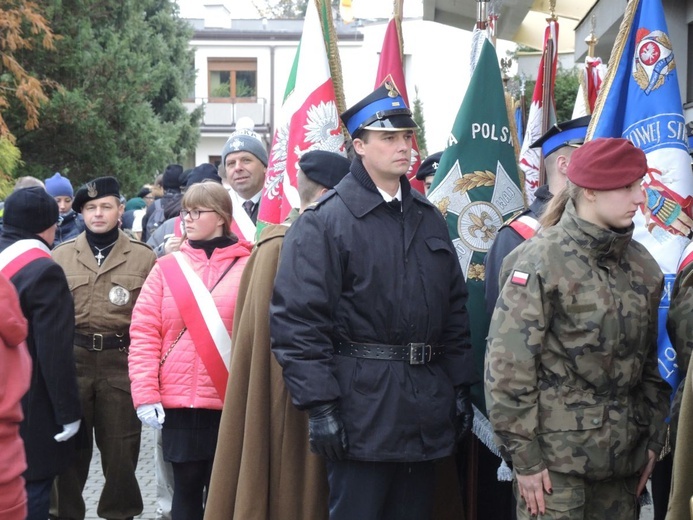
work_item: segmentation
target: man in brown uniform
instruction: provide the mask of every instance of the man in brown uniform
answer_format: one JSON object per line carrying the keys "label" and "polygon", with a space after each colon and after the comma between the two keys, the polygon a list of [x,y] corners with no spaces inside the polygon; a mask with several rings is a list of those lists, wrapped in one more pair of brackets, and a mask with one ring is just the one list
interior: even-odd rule
{"label": "man in brown uniform", "polygon": [[74,299],[76,322],[74,344],[78,380],[84,416],[80,433],[81,444],[70,468],[56,480],[57,495],[52,512],[60,519],[82,520],[85,516],[85,505],[81,495],[88,476],[94,437],[100,451],[105,480],[97,510],[99,517],[116,520],[131,518],[141,513],[143,508],[142,499],[135,473],[139,453],[141,426],[132,405],[127,359],[131,313],[141,288],[156,259],[152,250],[144,244],[131,239],[117,227],[124,208],[120,201],[119,184],[114,177],[102,177],[88,183],[76,192],[72,209],[83,214],[86,230],[73,240],[63,243],[53,251],[53,258],[64,270]]}

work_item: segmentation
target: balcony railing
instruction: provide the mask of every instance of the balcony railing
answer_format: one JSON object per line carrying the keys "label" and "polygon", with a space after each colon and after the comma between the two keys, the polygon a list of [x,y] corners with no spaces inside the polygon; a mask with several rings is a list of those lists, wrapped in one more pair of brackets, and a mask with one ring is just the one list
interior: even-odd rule
{"label": "balcony railing", "polygon": [[252,119],[256,126],[265,126],[269,124],[269,116],[267,106],[267,100],[264,98],[256,98],[256,102],[209,102],[207,98],[195,98],[194,101],[189,100],[184,103],[187,109],[191,112],[200,105],[204,105],[204,111],[203,126],[231,126],[236,124],[241,117],[248,117]]}

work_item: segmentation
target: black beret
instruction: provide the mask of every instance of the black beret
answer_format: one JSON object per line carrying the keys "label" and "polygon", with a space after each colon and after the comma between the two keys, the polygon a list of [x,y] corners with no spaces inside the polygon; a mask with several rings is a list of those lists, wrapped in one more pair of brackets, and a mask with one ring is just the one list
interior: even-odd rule
{"label": "black beret", "polygon": [[4,206],[4,225],[27,231],[34,234],[40,233],[48,229],[58,221],[59,214],[58,205],[52,196],[42,187],[33,186],[16,190],[7,197]]}
{"label": "black beret", "polygon": [[181,186],[185,184],[184,170],[182,166],[178,164],[171,164],[166,167],[163,176],[163,187],[165,190],[168,189],[178,190]]}
{"label": "black beret", "polygon": [[441,151],[429,155],[421,164],[416,174],[416,179],[423,181],[427,176],[435,175],[439,165],[443,152]]}
{"label": "black beret", "polygon": [[350,161],[345,157],[336,153],[320,150],[313,150],[304,154],[299,161],[299,167],[309,179],[325,187],[330,189],[337,185],[350,170]]}
{"label": "black beret", "polygon": [[114,196],[120,200],[119,184],[116,178],[110,177],[101,177],[88,182],[77,190],[72,205],[72,209],[78,213],[81,213],[82,208],[86,202],[109,196]]}
{"label": "black beret", "polygon": [[189,187],[194,184],[202,182],[206,180],[213,180],[221,184],[221,179],[218,174],[217,169],[215,166],[209,163],[203,163],[194,168],[187,177],[186,183],[186,187]]}

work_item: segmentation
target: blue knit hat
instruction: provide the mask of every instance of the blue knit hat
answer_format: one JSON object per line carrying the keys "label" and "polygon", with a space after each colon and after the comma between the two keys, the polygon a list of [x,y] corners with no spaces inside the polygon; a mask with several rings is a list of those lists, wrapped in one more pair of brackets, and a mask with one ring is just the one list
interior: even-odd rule
{"label": "blue knit hat", "polygon": [[73,188],[69,180],[58,172],[56,172],[53,176],[45,180],[45,189],[52,197],[63,196],[73,197],[74,193]]}

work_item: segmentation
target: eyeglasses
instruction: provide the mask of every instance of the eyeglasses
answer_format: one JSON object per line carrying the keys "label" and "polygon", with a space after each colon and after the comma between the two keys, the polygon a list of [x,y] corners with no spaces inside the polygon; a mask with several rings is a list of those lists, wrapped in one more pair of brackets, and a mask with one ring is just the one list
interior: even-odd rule
{"label": "eyeglasses", "polygon": [[190,216],[191,220],[195,220],[199,219],[202,213],[215,212],[214,210],[201,210],[196,209],[192,210],[181,210],[180,213],[181,218],[184,219],[189,216]]}

